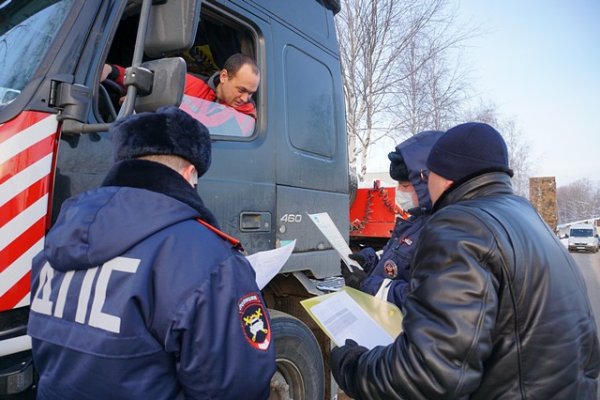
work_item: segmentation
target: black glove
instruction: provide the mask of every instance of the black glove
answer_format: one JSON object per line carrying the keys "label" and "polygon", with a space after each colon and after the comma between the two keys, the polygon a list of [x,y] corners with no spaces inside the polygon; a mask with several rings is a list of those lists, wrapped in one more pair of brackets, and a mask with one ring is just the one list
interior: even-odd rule
{"label": "black glove", "polygon": [[353,398],[356,398],[355,389],[357,361],[360,355],[368,351],[368,349],[359,345],[354,341],[350,339],[347,339],[344,346],[340,347],[335,347],[331,350],[330,357],[330,368],[334,378],[342,390],[348,395]]}
{"label": "black glove", "polygon": [[367,247],[358,252],[350,254],[349,257],[351,259],[358,262],[359,265],[363,268],[364,272],[368,273],[378,264],[379,258],[373,248]]}
{"label": "black glove", "polygon": [[340,266],[342,275],[345,281],[345,285],[355,289],[360,290],[361,284],[367,276],[368,274],[364,272],[364,271],[354,267],[352,269],[352,273],[350,270],[342,260]]}
{"label": "black glove", "polygon": [[367,263],[367,261],[364,255],[359,252],[357,253],[353,253],[348,255],[349,258],[357,262],[363,269],[364,271],[365,266]]}

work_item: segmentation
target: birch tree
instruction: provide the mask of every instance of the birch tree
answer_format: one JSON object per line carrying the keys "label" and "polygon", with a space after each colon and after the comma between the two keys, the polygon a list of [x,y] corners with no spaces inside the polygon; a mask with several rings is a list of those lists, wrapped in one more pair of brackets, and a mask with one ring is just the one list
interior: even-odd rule
{"label": "birch tree", "polygon": [[565,223],[597,217],[600,217],[600,186],[592,184],[592,182],[586,179],[580,179],[568,185],[562,186],[557,189],[557,195],[558,215],[559,223]]}
{"label": "birch tree", "polygon": [[[451,104],[449,98],[432,101],[430,96],[441,95],[455,95],[454,81],[441,79],[441,74],[450,71],[442,65],[447,61],[442,55],[468,36],[466,35],[452,35],[450,29],[453,20],[446,12],[447,5],[446,0],[342,0],[341,11],[335,16],[341,56],[349,142],[350,165],[356,169],[361,180],[366,172],[368,151],[376,143],[384,138],[392,138],[396,142],[423,129],[432,129],[431,120],[441,125],[442,112],[438,109],[437,118],[432,117],[432,107]],[[444,87],[449,81],[450,88]]]}

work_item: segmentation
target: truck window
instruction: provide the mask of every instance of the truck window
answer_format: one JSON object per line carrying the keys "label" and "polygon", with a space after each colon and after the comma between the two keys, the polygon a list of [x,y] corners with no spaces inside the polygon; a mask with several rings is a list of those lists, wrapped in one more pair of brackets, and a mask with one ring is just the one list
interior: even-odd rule
{"label": "truck window", "polygon": [[[335,149],[335,109],[333,101],[335,97],[332,74],[327,66],[299,49],[290,46],[286,49],[285,58],[285,96],[289,109],[294,111],[288,114],[287,128],[292,146],[304,152],[328,158],[333,158]],[[316,136],[320,140],[315,140]]]}
{"label": "truck window", "polygon": [[[201,11],[200,23],[194,43],[191,48],[183,52],[171,55],[181,57],[186,61],[188,75],[207,81],[221,70],[228,57],[235,53],[247,54],[256,60],[257,34],[251,29],[249,25],[208,5],[204,4]],[[207,127],[212,135],[224,140],[234,140],[251,137],[254,133],[256,121],[253,117],[221,104],[184,93],[181,108],[200,121]],[[116,33],[108,58],[107,63],[128,66],[131,62],[138,20],[138,15],[129,15],[123,19]],[[118,103],[113,96],[113,104],[118,108]],[[258,104],[256,100],[257,94],[253,94],[253,101]],[[101,112],[104,118],[105,114]]]}
{"label": "truck window", "polygon": [[72,5],[74,0],[51,1],[47,0],[35,0],[33,1],[12,1],[0,3],[0,107],[13,102],[31,80],[62,25]]}

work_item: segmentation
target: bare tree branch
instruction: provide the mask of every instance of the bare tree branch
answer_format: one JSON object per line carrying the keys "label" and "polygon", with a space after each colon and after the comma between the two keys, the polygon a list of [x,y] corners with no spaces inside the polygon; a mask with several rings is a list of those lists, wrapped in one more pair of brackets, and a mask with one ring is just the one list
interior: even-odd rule
{"label": "bare tree branch", "polygon": [[336,26],[339,40],[346,105],[350,160],[351,166],[359,170],[359,180],[366,174],[367,156],[371,147],[386,137],[396,141],[425,129],[430,129],[447,125],[464,97],[462,79],[457,66],[453,68],[447,66],[448,60],[445,54],[455,48],[472,33],[467,31],[452,32],[453,15],[447,12],[447,0],[342,0],[341,12],[336,16]]}
{"label": "bare tree branch", "polygon": [[594,186],[588,179],[581,179],[568,185],[559,187],[557,190],[558,218],[560,223],[565,223],[592,218],[600,216],[600,186]]}
{"label": "bare tree branch", "polygon": [[532,174],[532,163],[529,143],[525,140],[523,134],[518,128],[514,119],[508,119],[500,116],[495,104],[480,104],[479,109],[471,112],[471,115],[467,115],[466,120],[483,122],[487,123],[497,129],[502,135],[507,145],[509,156],[509,164],[514,173],[512,180],[513,189],[518,194],[524,197],[528,197],[529,189],[529,179]]}

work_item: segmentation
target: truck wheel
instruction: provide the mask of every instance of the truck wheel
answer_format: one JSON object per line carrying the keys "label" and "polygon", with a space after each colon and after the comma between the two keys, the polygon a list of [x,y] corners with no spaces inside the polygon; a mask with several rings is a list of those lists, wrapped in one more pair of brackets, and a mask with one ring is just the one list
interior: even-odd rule
{"label": "truck wheel", "polygon": [[324,395],[324,369],[323,360],[320,348],[316,339],[308,327],[300,320],[288,314],[275,310],[269,310],[270,314],[271,327],[275,345],[277,369],[271,381],[271,392],[269,400],[322,400]]}

